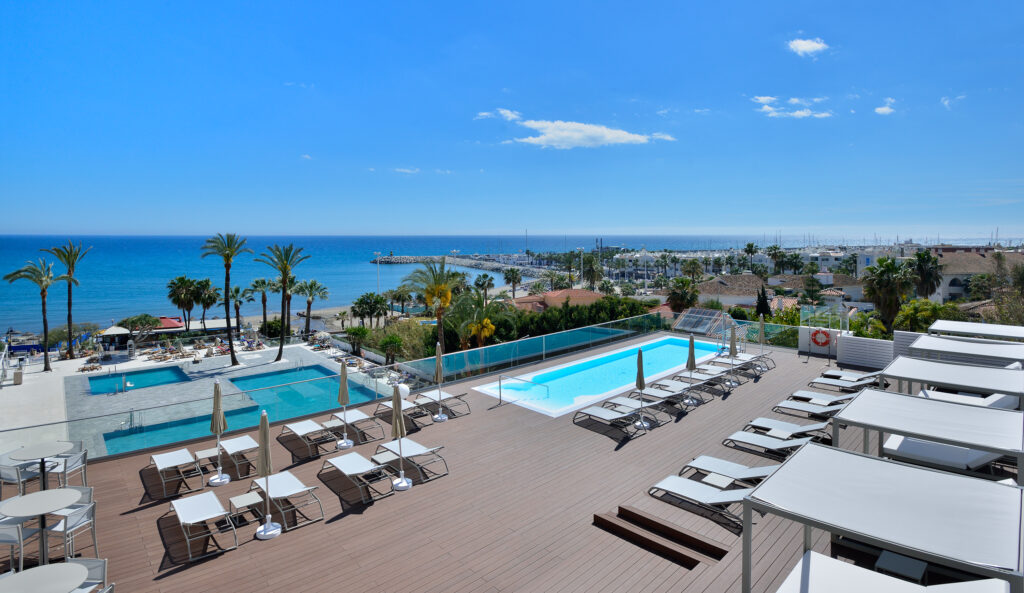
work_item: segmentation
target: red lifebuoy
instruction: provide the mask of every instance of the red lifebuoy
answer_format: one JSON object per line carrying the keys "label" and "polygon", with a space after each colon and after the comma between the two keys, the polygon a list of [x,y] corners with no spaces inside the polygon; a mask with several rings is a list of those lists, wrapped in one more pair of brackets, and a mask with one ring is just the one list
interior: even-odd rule
{"label": "red lifebuoy", "polygon": [[830,344],[830,340],[831,340],[829,332],[821,329],[818,329],[811,333],[811,339],[814,344],[820,347],[824,347]]}

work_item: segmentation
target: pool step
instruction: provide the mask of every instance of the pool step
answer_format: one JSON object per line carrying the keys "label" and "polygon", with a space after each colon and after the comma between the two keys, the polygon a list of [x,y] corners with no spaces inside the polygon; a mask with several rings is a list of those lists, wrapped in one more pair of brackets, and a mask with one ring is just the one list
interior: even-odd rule
{"label": "pool step", "polygon": [[716,564],[728,551],[712,540],[656,517],[633,507],[619,506],[617,515],[611,513],[595,514],[593,520],[594,525],[677,563],[688,569],[694,569],[699,563]]}

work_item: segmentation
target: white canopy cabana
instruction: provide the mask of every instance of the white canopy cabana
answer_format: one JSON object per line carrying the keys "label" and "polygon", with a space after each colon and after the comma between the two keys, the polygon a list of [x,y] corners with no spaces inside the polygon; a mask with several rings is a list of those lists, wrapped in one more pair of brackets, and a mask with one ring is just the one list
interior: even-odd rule
{"label": "white canopy cabana", "polygon": [[744,500],[743,521],[742,593],[751,593],[752,573],[752,511],[776,514],[804,525],[804,552],[811,548],[812,528],[820,528],[846,538],[932,563],[1009,581],[1012,593],[1024,593],[1024,571],[1021,505],[1024,501],[1024,490],[991,481],[915,467],[810,443],[787,459],[773,474],[754,489]]}
{"label": "white canopy cabana", "polygon": [[1007,365],[1024,361],[1024,343],[1016,343],[923,335],[915,340],[909,347],[909,351],[914,357],[989,366],[1005,367]]}
{"label": "white canopy cabana", "polygon": [[1020,326],[993,324],[943,320],[937,320],[929,328],[928,333],[935,335],[953,335],[997,339],[1024,340],[1024,327]]}
{"label": "white canopy cabana", "polygon": [[[887,433],[1016,457],[1018,461],[1018,468],[1024,468],[1024,413],[1018,411],[959,404],[875,390],[864,390],[832,418],[833,443],[839,443],[839,426],[854,426],[864,429],[863,452],[869,453],[869,430],[878,431],[879,453],[882,449],[883,435]],[[1024,485],[1024,473],[1018,473],[1018,484]]]}
{"label": "white canopy cabana", "polygon": [[880,373],[885,380],[897,381],[897,391],[904,393],[917,393],[913,386],[916,382],[922,389],[928,389],[932,386],[984,395],[995,393],[1000,393],[1024,397],[1024,371],[1018,370],[947,363],[899,356]]}
{"label": "white canopy cabana", "polygon": [[108,328],[97,333],[97,334],[105,337],[121,335],[129,335],[131,332],[127,329],[123,327],[114,325]]}

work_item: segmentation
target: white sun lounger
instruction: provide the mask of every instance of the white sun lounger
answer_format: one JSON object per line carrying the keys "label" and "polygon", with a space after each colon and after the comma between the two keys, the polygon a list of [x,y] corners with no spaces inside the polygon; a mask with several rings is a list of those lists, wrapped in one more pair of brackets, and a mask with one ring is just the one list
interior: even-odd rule
{"label": "white sun lounger", "polygon": [[722,440],[722,445],[730,447],[740,449],[778,459],[784,459],[790,454],[806,444],[813,441],[811,437],[781,439],[761,434],[744,431],[738,431]]}
{"label": "white sun lounger", "polygon": [[688,390],[709,391],[713,391],[723,395],[725,391],[721,381],[716,378],[698,373],[693,373],[691,378],[690,373],[681,375],[677,375],[678,378],[672,379],[661,379],[654,383],[648,386],[648,389],[659,389],[671,393],[680,393]]}
{"label": "white sun lounger", "polygon": [[823,406],[807,402],[799,401],[786,400],[773,407],[773,411],[785,414],[793,414],[800,413],[810,417],[828,418],[832,416],[844,408],[846,404],[840,404]]}
{"label": "white sun lounger", "polygon": [[883,444],[883,454],[888,457],[913,463],[946,470],[976,473],[1000,458],[1000,454],[976,450],[963,447],[896,435],[890,435]]}
{"label": "white sun lounger", "polygon": [[[394,493],[391,473],[386,465],[374,463],[357,453],[353,452],[326,460],[320,472],[328,471],[332,468],[340,472],[358,488],[363,503],[367,503],[390,495]],[[380,483],[386,483],[386,490],[377,490],[374,485]]]}
{"label": "white sun lounger", "polygon": [[329,430],[319,423],[308,419],[297,422],[284,425],[280,434],[282,436],[292,434],[301,440],[307,447],[309,458],[319,456],[321,447],[326,447],[335,443],[335,437]]}
{"label": "white sun lounger", "polygon": [[[376,453],[370,458],[374,463],[382,465],[392,463],[400,459],[399,455],[419,472],[421,483],[444,476],[449,473],[447,463],[439,453],[443,446],[428,448],[407,438],[402,438],[400,448],[399,441],[395,440],[380,444]],[[443,464],[443,472],[437,472],[432,469],[428,472],[426,468],[437,463]]]}
{"label": "white sun lounger", "polygon": [[469,403],[465,401],[466,393],[456,395],[439,389],[432,389],[415,395],[413,402],[418,405],[423,406],[429,405],[436,406],[440,409],[447,409],[450,414],[453,415],[453,406],[464,406],[468,415],[471,411]]}
{"label": "white sun lounger", "polygon": [[755,484],[771,475],[780,465],[752,467],[706,455],[701,455],[690,461],[679,473],[680,477],[692,472],[701,474],[700,481],[723,489],[733,482],[737,482],[751,485]]}
{"label": "white sun lounger", "polygon": [[631,437],[640,431],[645,429],[636,426],[640,418],[638,410],[625,408],[610,408],[599,406],[592,406],[576,411],[573,416],[572,421],[575,425],[581,418],[590,418],[606,424],[614,428],[621,430]]}
{"label": "white sun lounger", "polygon": [[797,424],[770,418],[759,417],[749,422],[744,429],[765,434],[771,437],[781,439],[808,437],[819,439],[827,437],[827,431],[830,426],[828,421],[805,425]]}
{"label": "white sun lounger", "polygon": [[[385,435],[384,427],[376,417],[367,415],[366,413],[358,409],[348,409],[343,412],[337,412],[333,414],[331,418],[324,422],[323,426],[337,436],[347,433],[351,428],[365,436],[367,441],[383,439]],[[370,430],[379,430],[381,436],[370,438]]]}
{"label": "white sun lounger", "polygon": [[648,494],[656,498],[663,499],[666,494],[672,497],[695,505],[724,517],[734,523],[741,523],[741,518],[728,510],[730,505],[741,503],[744,497],[752,492],[752,488],[729,489],[725,490],[705,483],[678,476],[672,475],[663,479],[648,490]]}
{"label": "white sun lounger", "polygon": [[[190,477],[201,477],[202,473],[199,463],[195,456],[185,448],[166,453],[151,455],[151,465],[155,466],[161,483],[164,498],[178,494],[200,491],[203,487],[202,480],[197,488],[190,487],[187,480]],[[170,493],[166,490],[169,483],[180,481],[183,489]]]}
{"label": "white sun lounger", "polygon": [[882,373],[882,371],[878,371],[866,373],[861,373],[849,371],[845,371],[838,369],[830,369],[821,373],[821,377],[825,378],[838,379],[846,381],[857,381],[869,379],[877,379]]}
{"label": "white sun lounger", "polygon": [[[420,404],[402,399],[401,402],[401,414],[410,421],[414,426],[418,426],[416,418],[425,417],[430,417],[429,411]],[[374,414],[376,416],[383,414],[386,415],[386,420],[390,421],[393,407],[391,399],[384,399],[379,402]]]}
{"label": "white sun lounger", "polygon": [[[283,471],[264,478],[258,478],[251,483],[250,490],[260,490],[265,499],[269,493],[267,483],[269,479],[269,490],[270,502],[277,510],[282,518],[282,530],[287,531],[324,519],[323,507],[319,499],[315,494],[316,486],[308,487],[289,471]],[[316,505],[319,510],[319,516],[313,515],[308,515],[300,509],[312,506]],[[288,525],[289,513],[293,513],[295,521],[294,525]]]}
{"label": "white sun lounger", "polygon": [[876,386],[878,379],[874,378],[852,381],[819,377],[809,382],[808,386],[825,386],[832,387],[844,391],[858,391],[863,388]]}
{"label": "white sun lounger", "polygon": [[919,585],[864,568],[811,551],[807,551],[778,588],[775,593],[862,593],[866,592],[893,593],[1010,593],[1009,582],[997,579],[989,579],[929,586]]}
{"label": "white sun lounger", "polygon": [[[703,383],[687,383],[668,380],[659,381],[660,388],[650,384],[643,392],[644,397],[653,399],[658,403],[694,407],[707,402],[704,398],[700,396],[699,392],[704,385]],[[630,393],[630,397],[640,397],[640,391],[635,389]]]}
{"label": "white sun lounger", "polygon": [[[237,534],[227,511],[213,492],[207,492],[176,500],[170,503],[171,509],[175,514],[183,533],[187,547],[189,562],[208,556],[237,548],[238,544]],[[193,554],[192,542],[198,540],[207,540],[213,543],[216,549],[212,551],[203,553],[197,556]],[[214,536],[216,532],[225,533],[229,529],[234,541],[231,547],[222,547],[216,540]],[[225,528],[220,528],[215,532],[211,527],[211,520],[215,523],[219,520],[224,520]]]}
{"label": "white sun lounger", "polygon": [[802,401],[824,406],[834,405],[846,402],[855,397],[856,393],[836,394],[829,394],[806,390],[798,390],[790,395],[789,400]]}

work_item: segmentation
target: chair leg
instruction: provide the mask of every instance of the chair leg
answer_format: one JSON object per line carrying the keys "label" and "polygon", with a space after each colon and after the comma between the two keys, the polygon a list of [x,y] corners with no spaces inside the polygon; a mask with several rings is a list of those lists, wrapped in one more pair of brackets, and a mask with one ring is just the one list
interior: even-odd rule
{"label": "chair leg", "polygon": [[98,545],[96,529],[95,521],[94,520],[91,527],[93,543],[94,545],[94,549],[95,557],[99,559],[98,549]]}

